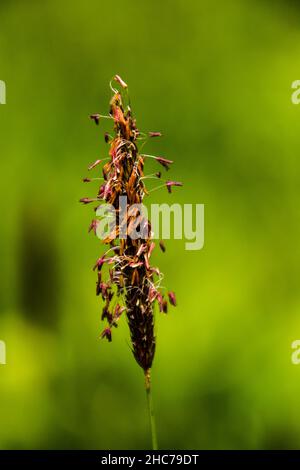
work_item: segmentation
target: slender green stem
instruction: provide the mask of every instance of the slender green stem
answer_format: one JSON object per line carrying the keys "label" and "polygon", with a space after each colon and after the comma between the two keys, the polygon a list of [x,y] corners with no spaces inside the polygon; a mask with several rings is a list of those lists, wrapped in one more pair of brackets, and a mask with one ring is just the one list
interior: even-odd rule
{"label": "slender green stem", "polygon": [[145,373],[145,385],[146,391],[147,401],[149,416],[150,425],[152,441],[152,446],[153,450],[158,450],[158,447],[156,429],[155,418],[153,405],[151,389],[151,371],[149,368]]}

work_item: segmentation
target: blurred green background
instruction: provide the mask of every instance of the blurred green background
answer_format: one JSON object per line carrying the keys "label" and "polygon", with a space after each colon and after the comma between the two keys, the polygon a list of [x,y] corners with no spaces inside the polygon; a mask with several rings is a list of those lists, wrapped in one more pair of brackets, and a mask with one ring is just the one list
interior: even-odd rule
{"label": "blurred green background", "polygon": [[141,130],[162,130],[164,139],[151,141],[146,149],[176,161],[168,176],[185,184],[169,196],[166,191],[154,192],[150,202],[205,203],[205,248],[199,252],[185,251],[183,241],[168,241],[165,255],[156,250],[155,262],[165,274],[165,286],[177,293],[178,307],[165,316],[156,315],[157,350],[153,371],[153,386],[160,448],[179,449],[300,448],[300,367],[291,363],[291,341],[300,338],[300,252],[299,247],[300,107],[291,103],[291,83],[299,78],[299,3],[291,1],[233,0],[212,2],[207,0],[97,1],[76,2],[69,0],[0,0],[0,79],[7,83],[7,104],[0,107],[1,196],[0,270],[0,339],[7,343],[7,365],[0,367],[0,445],[1,449],[80,448],[149,448],[150,440],[142,373],[130,353],[128,329],[124,318],[111,343],[99,341],[101,302],[95,295],[95,276],[91,269],[102,248],[97,239],[86,234],[93,210],[79,205],[79,197],[92,195],[95,188],[81,184],[88,164],[107,153],[102,134],[110,128],[106,121],[99,129],[87,118],[91,112],[107,112],[111,93],[107,83],[116,72],[129,84],[133,108]]}

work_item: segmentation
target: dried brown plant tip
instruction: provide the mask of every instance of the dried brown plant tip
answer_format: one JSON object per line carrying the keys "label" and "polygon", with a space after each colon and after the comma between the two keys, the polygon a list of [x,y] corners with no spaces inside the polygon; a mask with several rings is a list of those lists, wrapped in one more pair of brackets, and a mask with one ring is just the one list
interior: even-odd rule
{"label": "dried brown plant tip", "polygon": [[[167,302],[160,288],[161,273],[158,268],[150,266],[150,258],[155,245],[150,236],[143,236],[137,239],[132,236],[133,227],[138,223],[140,228],[148,227],[148,234],[151,234],[151,224],[143,215],[128,211],[133,204],[141,204],[148,192],[145,185],[144,166],[145,157],[152,157],[167,170],[173,162],[164,158],[141,154],[137,145],[138,140],[142,134],[149,137],[159,137],[161,132],[139,133],[128,101],[128,88],[126,83],[116,74],[113,80],[117,86],[121,87],[121,91],[116,90],[110,85],[114,93],[110,103],[109,117],[114,121],[114,135],[105,134],[105,140],[110,146],[108,162],[104,164],[100,177],[103,180],[95,198],[84,197],[80,201],[84,204],[101,201],[111,204],[114,208],[117,215],[117,222],[115,228],[103,242],[108,246],[107,250],[97,261],[94,267],[98,272],[98,277],[96,285],[96,294],[101,296],[105,303],[102,312],[102,318],[108,322],[100,337],[112,341],[112,328],[117,327],[117,323],[122,313],[126,311],[130,333],[133,354],[140,367],[144,370],[146,381],[146,389],[150,391],[150,370],[154,359],[156,340],[154,330],[154,306],[156,301],[161,312],[167,313]],[[127,197],[127,219],[123,220],[121,216],[122,209],[119,197]],[[173,181],[166,181],[164,185],[170,191],[173,186],[179,186],[183,184]],[[97,233],[98,220],[93,220],[88,230]],[[175,293],[171,292],[167,295],[169,301],[172,305],[176,305]],[[90,118],[99,124],[101,114],[93,114]],[[97,159],[88,169],[93,170],[103,161]],[[165,245],[160,241],[160,248],[165,252]],[[161,178],[161,172],[156,172],[157,178]],[[84,178],[85,183],[93,180],[89,178]],[[120,235],[124,233],[125,228],[126,237]]]}

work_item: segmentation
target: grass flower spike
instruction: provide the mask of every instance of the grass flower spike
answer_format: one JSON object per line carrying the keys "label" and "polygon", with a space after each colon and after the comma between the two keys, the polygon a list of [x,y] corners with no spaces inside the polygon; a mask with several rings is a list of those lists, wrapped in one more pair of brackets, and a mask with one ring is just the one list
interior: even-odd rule
{"label": "grass flower spike", "polygon": [[[146,187],[147,176],[144,175],[144,166],[147,159],[152,158],[167,171],[173,162],[162,157],[157,157],[140,153],[138,147],[139,142],[145,143],[150,138],[162,136],[160,132],[141,133],[138,129],[130,105],[127,84],[117,74],[110,84],[113,92],[108,117],[93,113],[90,117],[98,126],[103,118],[110,118],[113,124],[113,137],[105,132],[105,141],[109,146],[109,159],[98,159],[88,167],[88,171],[101,171],[100,178],[83,178],[85,183],[92,184],[93,180],[101,180],[97,193],[92,197],[85,197],[80,200],[83,204],[96,203],[96,209],[103,203],[108,203],[114,208],[116,215],[116,225],[102,242],[108,247],[96,262],[94,268],[97,272],[96,294],[103,299],[102,319],[107,323],[100,336],[111,342],[113,338],[113,331],[117,326],[121,315],[126,315],[130,332],[132,350],[135,360],[144,372],[152,432],[153,447],[157,448],[154,419],[151,398],[150,372],[155,353],[156,340],[154,329],[154,307],[156,303],[160,312],[167,313],[169,303],[175,307],[176,303],[175,293],[168,292],[166,299],[160,286],[162,276],[158,268],[151,266],[151,257],[155,244],[151,238],[151,223],[144,215],[131,208],[140,203],[149,192]],[[172,187],[181,186],[180,182],[166,180],[163,185],[171,192]],[[99,221],[94,219],[88,229],[96,234]],[[149,178],[162,182],[161,171],[149,176]],[[123,209],[120,203],[121,198],[126,198],[126,217],[123,217]],[[138,229],[141,236],[137,238],[132,234]],[[165,251],[164,243],[160,242],[161,251]],[[100,164],[106,162],[100,170]]]}

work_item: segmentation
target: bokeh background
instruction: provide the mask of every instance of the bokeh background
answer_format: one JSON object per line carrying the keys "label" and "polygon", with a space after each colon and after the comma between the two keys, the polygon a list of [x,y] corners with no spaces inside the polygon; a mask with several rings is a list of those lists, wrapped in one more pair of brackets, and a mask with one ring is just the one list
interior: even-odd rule
{"label": "bokeh background", "polygon": [[156,315],[157,352],[153,370],[153,386],[160,449],[271,449],[300,447],[300,367],[291,363],[291,341],[300,338],[300,223],[299,219],[300,149],[300,107],[291,103],[291,83],[299,78],[299,5],[297,1],[237,0],[163,0],[139,1],[0,0],[0,79],[7,83],[7,104],[0,107],[0,201],[1,219],[0,242],[0,339],[7,343],[7,365],[0,367],[0,448],[5,449],[120,449],[149,448],[150,441],[142,374],[131,354],[125,317],[110,344],[99,340],[101,303],[95,296],[95,276],[91,269],[102,248],[97,239],[87,233],[93,209],[79,205],[78,198],[93,194],[93,188],[81,184],[88,165],[107,152],[102,133],[110,129],[106,121],[99,129],[87,118],[91,112],[107,112],[110,96],[109,81],[116,72],[129,84],[134,111],[141,130],[162,130],[164,139],[151,141],[146,150],[176,160],[168,176],[185,184],[171,195],[155,191],[148,202],[205,203],[205,248],[197,252],[186,251],[183,241],[168,241],[166,254],[156,253],[155,260],[165,274],[165,286],[177,292],[178,306],[166,316]]}

